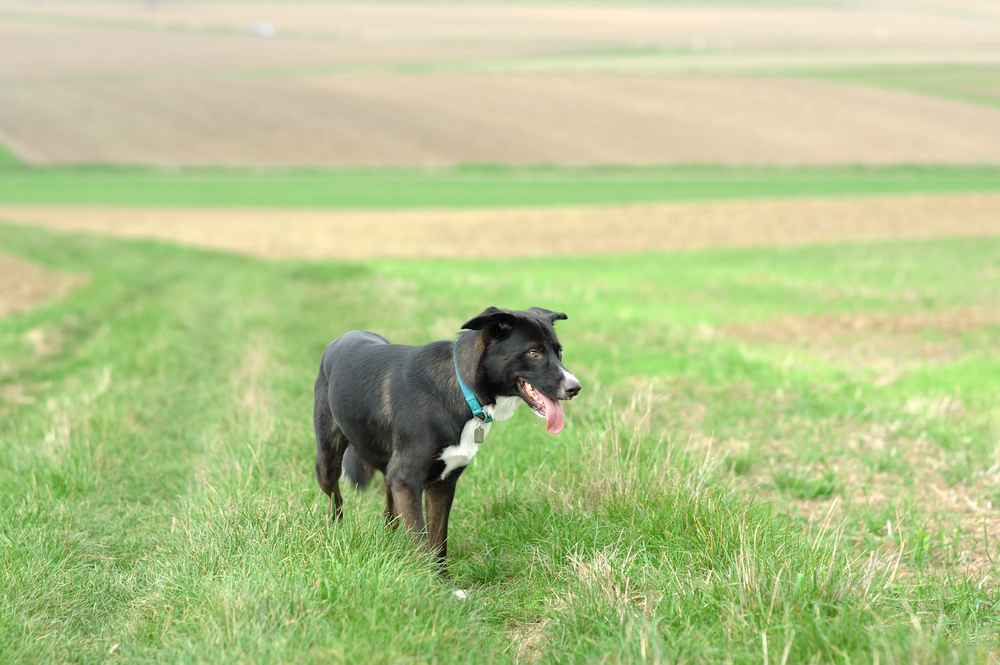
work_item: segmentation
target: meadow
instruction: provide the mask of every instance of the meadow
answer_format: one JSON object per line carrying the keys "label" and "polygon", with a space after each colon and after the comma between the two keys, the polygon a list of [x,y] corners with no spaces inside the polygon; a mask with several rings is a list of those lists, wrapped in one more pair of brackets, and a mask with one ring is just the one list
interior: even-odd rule
{"label": "meadow", "polygon": [[[1000,13],[992,0],[842,0],[626,3],[507,3],[11,2],[0,10],[0,527],[0,662],[360,663],[996,663],[1000,658],[1000,194],[999,165]],[[346,521],[331,526],[313,471],[312,388],[323,346],[346,330],[368,328],[406,345],[451,338],[460,324],[489,305],[549,308],[569,313],[558,325],[566,364],[584,383],[557,437],[524,409],[494,429],[459,485],[449,533],[450,583],[403,532],[384,527],[381,492],[346,493]]]}
{"label": "meadow", "polygon": [[[3,225],[0,247],[57,271],[91,276],[69,296],[0,322],[0,486],[0,650],[7,661],[339,662],[991,662],[997,655],[996,541],[1000,525],[991,506],[1000,498],[997,464],[1000,320],[1000,241],[974,239],[509,260],[375,260],[353,263],[259,260],[165,244]],[[461,322],[488,304],[550,307],[570,313],[560,327],[567,365],[583,380],[585,392],[567,408],[567,429],[553,438],[524,410],[495,431],[459,485],[449,550],[454,584],[443,582],[405,535],[383,528],[379,493],[348,494],[346,523],[330,528],[312,470],[311,389],[321,348],[333,337],[354,327],[376,330],[397,342],[414,344],[450,337]],[[452,597],[454,586],[472,590],[464,603]]]}

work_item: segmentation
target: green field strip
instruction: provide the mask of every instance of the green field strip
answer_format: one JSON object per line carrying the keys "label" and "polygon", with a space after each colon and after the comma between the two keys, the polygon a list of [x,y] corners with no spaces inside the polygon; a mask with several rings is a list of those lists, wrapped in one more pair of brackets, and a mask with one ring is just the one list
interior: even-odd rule
{"label": "green field strip", "polygon": [[862,85],[944,98],[991,107],[1000,107],[1000,64],[935,64],[931,65],[890,65],[874,66],[868,65],[846,68],[831,68],[817,69],[804,73],[805,77],[846,84]]}
{"label": "green field strip", "polygon": [[768,167],[679,166],[675,167],[530,167],[476,166],[435,169],[402,168],[366,169],[182,169],[87,167],[22,168],[10,166],[0,169],[0,204],[116,205],[141,206],[233,206],[366,208],[454,208],[616,204],[743,199],[1000,191],[1000,166]]}

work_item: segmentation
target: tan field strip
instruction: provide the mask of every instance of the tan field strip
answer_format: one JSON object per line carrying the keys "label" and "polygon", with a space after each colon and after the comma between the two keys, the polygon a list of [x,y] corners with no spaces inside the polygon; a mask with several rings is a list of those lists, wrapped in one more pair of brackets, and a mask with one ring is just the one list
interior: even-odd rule
{"label": "tan field strip", "polygon": [[358,260],[382,257],[501,257],[598,254],[723,247],[772,246],[829,242],[948,237],[1000,236],[1000,193],[927,196],[909,196],[582,207],[467,210],[346,211],[326,210],[115,208],[0,206],[0,219],[63,231],[85,231],[130,238],[151,238],[269,258],[293,258]]}
{"label": "tan field strip", "polygon": [[679,78],[628,76],[523,75],[386,76],[310,77],[296,80],[216,80],[0,86],[0,129],[35,162],[55,163],[98,161],[116,163],[402,165],[480,162],[495,163],[651,164],[670,163],[774,164],[1000,163],[1000,109],[894,91],[814,81],[761,78]]}
{"label": "tan field strip", "polygon": [[99,25],[124,29],[213,34],[225,30],[227,35],[249,37],[251,24],[267,21],[277,29],[274,40],[321,39],[350,43],[413,44],[470,43],[553,44],[575,48],[641,47],[717,49],[833,49],[876,46],[884,50],[900,48],[995,47],[1000,39],[1000,11],[995,2],[959,3],[946,1],[858,1],[838,7],[670,6],[586,3],[582,4],[458,3],[175,2],[145,3],[36,2],[6,2],[2,8],[20,18],[32,17],[35,22],[61,20],[57,25]]}
{"label": "tan field strip", "polygon": [[[301,69],[358,69],[420,64],[492,70],[605,71],[610,62],[616,71],[642,71],[653,54],[659,69],[676,72],[775,69],[843,63],[899,63],[1000,62],[1000,11],[996,20],[889,12],[773,9],[722,9],[568,6],[561,7],[392,5],[366,6],[315,3],[285,6],[225,3],[165,3],[151,12],[137,3],[44,5],[35,3],[0,5],[0,83],[11,85],[116,79],[147,80],[168,77],[188,80],[208,76],[293,76]],[[279,32],[269,40],[253,35],[249,27],[266,19]]]}
{"label": "tan field strip", "polygon": [[254,37],[242,28],[238,34],[214,34],[185,31],[135,30],[3,23],[0,10],[0,81],[9,85],[74,82],[105,79],[156,80],[166,77],[188,79],[207,74],[225,75],[230,70],[236,70],[246,76],[264,75],[275,70],[318,67],[352,67],[540,55],[557,51],[552,45],[498,42],[382,43],[364,40],[312,39],[265,39]]}

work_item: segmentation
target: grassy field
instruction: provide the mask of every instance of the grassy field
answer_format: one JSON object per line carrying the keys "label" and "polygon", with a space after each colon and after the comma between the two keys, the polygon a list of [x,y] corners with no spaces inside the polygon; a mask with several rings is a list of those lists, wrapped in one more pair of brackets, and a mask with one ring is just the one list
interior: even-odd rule
{"label": "grassy field", "polygon": [[103,167],[27,167],[0,151],[0,204],[321,207],[354,208],[493,207],[602,204],[787,197],[1000,191],[1000,166],[845,166],[784,168],[759,166],[593,167],[518,167],[487,165],[432,169],[410,168],[386,169],[299,169]]}
{"label": "grassy field", "polygon": [[[92,277],[69,298],[0,322],[0,649],[9,662],[102,660],[210,662],[810,662],[989,662],[998,656],[996,555],[1000,410],[999,240],[920,242],[504,261],[267,262],[171,246],[0,225],[0,247],[59,271]],[[466,317],[489,304],[552,307],[570,313],[560,327],[567,365],[583,380],[585,392],[567,410],[567,430],[553,438],[526,412],[497,428],[459,487],[450,546],[454,583],[473,592],[459,603],[405,537],[382,528],[378,493],[348,496],[346,523],[330,529],[312,472],[311,387],[320,351],[329,339],[351,328],[368,328],[407,344],[449,337]]]}
{"label": "grassy field", "polygon": [[[1000,11],[991,1],[722,0],[705,3],[387,3],[12,3],[0,9],[0,207],[0,405],[0,662],[355,663],[1000,663],[1000,229],[993,213],[1000,180],[995,147],[1000,85]],[[448,547],[453,581],[445,582],[405,533],[384,528],[381,492],[347,493],[346,521],[331,527],[313,472],[312,388],[321,351],[330,338],[361,327],[410,345],[451,338],[460,324],[489,305],[550,307],[570,314],[558,327],[567,365],[584,383],[561,435],[551,436],[525,409],[495,428],[458,488]],[[408,249],[453,243],[456,258],[386,258],[390,235]],[[374,251],[332,256],[302,251],[351,245],[351,233],[378,241]],[[161,241],[75,232],[88,217],[108,234],[157,230]],[[463,238],[456,227],[514,249],[506,259]],[[593,230],[640,241],[617,255]],[[352,164],[342,168],[194,164]],[[5,222],[54,222],[63,232]]]}

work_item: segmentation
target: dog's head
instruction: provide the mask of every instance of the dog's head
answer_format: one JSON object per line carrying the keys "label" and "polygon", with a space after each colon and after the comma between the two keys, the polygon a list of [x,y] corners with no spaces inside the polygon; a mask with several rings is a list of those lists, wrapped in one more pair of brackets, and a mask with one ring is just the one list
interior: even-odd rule
{"label": "dog's head", "polygon": [[490,307],[463,325],[463,329],[480,331],[485,346],[481,363],[491,388],[496,396],[520,396],[535,413],[547,421],[547,431],[554,434],[562,430],[564,422],[562,407],[558,400],[570,400],[581,391],[581,383],[562,365],[562,347],[553,327],[554,321],[567,319],[567,315],[536,307],[523,311],[513,311]]}

